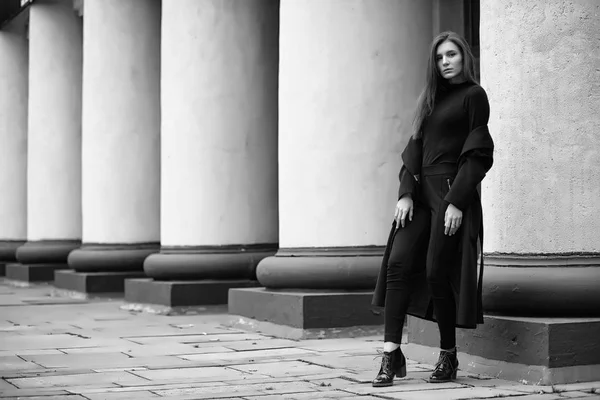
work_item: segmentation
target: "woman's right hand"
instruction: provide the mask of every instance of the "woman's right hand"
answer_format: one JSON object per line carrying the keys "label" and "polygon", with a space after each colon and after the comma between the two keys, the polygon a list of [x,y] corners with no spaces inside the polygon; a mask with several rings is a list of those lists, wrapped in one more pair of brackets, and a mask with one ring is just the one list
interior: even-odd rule
{"label": "woman's right hand", "polygon": [[412,221],[413,213],[413,202],[411,194],[404,194],[398,201],[396,205],[394,218],[396,222],[396,229],[399,229],[400,226],[405,227],[406,223],[406,217],[410,221]]}

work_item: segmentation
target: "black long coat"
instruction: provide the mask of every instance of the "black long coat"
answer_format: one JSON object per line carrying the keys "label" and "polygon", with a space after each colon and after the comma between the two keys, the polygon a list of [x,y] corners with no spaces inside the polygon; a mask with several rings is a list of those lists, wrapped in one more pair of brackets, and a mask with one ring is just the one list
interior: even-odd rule
{"label": "black long coat", "polygon": [[[469,133],[458,160],[458,170],[465,169],[466,174],[458,193],[461,198],[470,200],[467,207],[462,209],[463,219],[460,231],[461,239],[456,258],[449,266],[454,271],[451,275],[451,285],[456,303],[457,317],[455,326],[465,328],[476,328],[477,324],[483,323],[482,297],[483,257],[480,258],[479,272],[477,263],[478,247],[482,255],[483,237],[482,206],[477,187],[493,164],[493,141],[486,126],[481,126]],[[427,249],[426,248],[414,259],[422,265],[418,274],[413,275],[410,287],[412,288],[408,314],[425,319],[435,321],[432,299],[426,279],[425,265]],[[401,187],[416,187],[420,174],[422,158],[422,140],[411,138],[402,154],[403,168],[409,173],[399,174],[412,181],[408,182],[400,182]],[[372,302],[373,306],[384,307],[386,292],[387,266],[397,226],[394,221],[389,235]]]}

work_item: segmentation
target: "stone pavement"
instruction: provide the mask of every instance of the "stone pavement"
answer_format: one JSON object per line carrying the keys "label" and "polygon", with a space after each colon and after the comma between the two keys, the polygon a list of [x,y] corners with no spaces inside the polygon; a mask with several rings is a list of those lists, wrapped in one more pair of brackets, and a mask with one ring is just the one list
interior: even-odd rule
{"label": "stone pavement", "polygon": [[190,315],[171,315],[138,310],[117,299],[79,299],[57,295],[52,286],[44,285],[17,287],[13,283],[2,280],[0,287],[0,399],[148,399],[164,397],[170,399],[246,399],[251,400],[294,399],[404,399],[409,400],[432,399],[469,399],[513,397],[518,400],[587,399],[600,399],[600,382],[552,386],[529,386],[482,376],[460,374],[456,382],[445,384],[430,384],[425,381],[433,366],[409,362],[408,378],[397,380],[392,388],[374,388],[369,384],[378,367],[381,338],[375,336],[348,339],[296,340],[281,339],[239,328],[234,322],[237,317],[228,315],[224,307],[200,308]]}

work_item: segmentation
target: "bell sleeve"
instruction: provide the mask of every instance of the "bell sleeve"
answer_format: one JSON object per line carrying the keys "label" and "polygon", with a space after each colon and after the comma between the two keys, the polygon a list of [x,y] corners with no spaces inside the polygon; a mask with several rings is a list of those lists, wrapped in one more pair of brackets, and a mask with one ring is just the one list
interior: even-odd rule
{"label": "bell sleeve", "polygon": [[407,168],[403,165],[400,170],[399,175],[400,184],[398,192],[398,200],[406,194],[410,194],[414,199],[414,191],[416,182],[413,176],[409,172]]}

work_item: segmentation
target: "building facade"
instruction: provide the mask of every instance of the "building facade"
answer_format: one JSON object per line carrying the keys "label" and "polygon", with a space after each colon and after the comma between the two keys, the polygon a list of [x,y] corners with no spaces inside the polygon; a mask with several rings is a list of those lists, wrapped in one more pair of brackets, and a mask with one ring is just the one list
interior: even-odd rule
{"label": "building facade", "polygon": [[[174,306],[229,303],[230,313],[303,330],[381,325],[382,317],[368,307],[393,213],[401,151],[409,136],[416,99],[423,85],[428,48],[434,34],[449,28],[467,36],[478,58],[481,81],[491,103],[490,130],[496,144],[495,164],[482,185],[485,231],[484,305],[490,316],[487,326],[498,326],[494,313],[510,319],[508,331],[523,333],[525,347],[531,344],[517,318],[570,318],[570,325],[557,327],[549,320],[535,320],[547,333],[554,329],[599,331],[600,299],[600,113],[599,1],[591,0],[552,1],[456,0],[34,0],[3,8],[0,38],[0,253],[8,278],[53,280],[58,288],[87,292],[124,292],[126,301]],[[589,352],[573,345],[570,358],[545,351],[540,358],[514,358],[481,349],[487,345],[506,347],[499,331],[490,331],[490,343],[473,344],[467,332],[462,339],[473,355],[519,365],[540,366],[532,373],[541,383],[600,377],[600,348],[582,339]],[[418,334],[422,327],[415,322],[412,339],[424,347],[432,344]]]}

